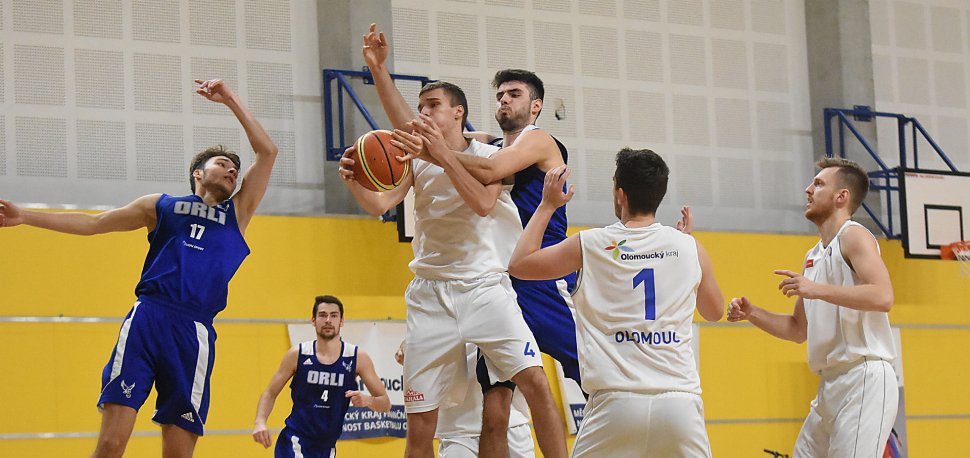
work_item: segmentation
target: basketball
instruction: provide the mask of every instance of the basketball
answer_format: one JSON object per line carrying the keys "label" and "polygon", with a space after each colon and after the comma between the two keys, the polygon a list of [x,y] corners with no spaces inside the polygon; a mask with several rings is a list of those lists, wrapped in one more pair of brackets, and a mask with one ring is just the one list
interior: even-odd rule
{"label": "basketball", "polygon": [[404,151],[391,144],[392,135],[390,131],[382,130],[375,130],[362,135],[356,142],[356,154],[351,158],[355,161],[353,168],[355,180],[369,190],[381,192],[391,190],[402,184],[410,171],[410,161],[400,162],[394,157],[406,155]]}

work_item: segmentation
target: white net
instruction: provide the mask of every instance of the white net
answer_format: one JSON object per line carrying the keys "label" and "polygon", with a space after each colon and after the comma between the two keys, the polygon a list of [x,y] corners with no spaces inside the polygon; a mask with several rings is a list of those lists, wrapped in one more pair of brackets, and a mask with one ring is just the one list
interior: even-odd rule
{"label": "white net", "polygon": [[965,278],[970,278],[970,249],[955,249],[954,254],[956,259],[960,265],[960,277]]}

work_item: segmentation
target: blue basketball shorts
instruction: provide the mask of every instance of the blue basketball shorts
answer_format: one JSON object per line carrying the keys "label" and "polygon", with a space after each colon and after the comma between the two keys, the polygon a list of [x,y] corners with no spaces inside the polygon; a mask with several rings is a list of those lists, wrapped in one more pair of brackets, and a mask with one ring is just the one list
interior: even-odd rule
{"label": "blue basketball shorts", "polygon": [[575,284],[576,278],[575,274],[571,274],[561,279],[555,280],[531,281],[512,278],[512,284],[517,296],[517,300],[526,323],[532,331],[541,352],[550,355],[562,365],[564,375],[580,383],[580,373],[578,363],[574,309],[570,293]]}
{"label": "blue basketball shorts", "polygon": [[157,392],[156,409],[152,419],[156,424],[177,426],[194,434],[203,435],[209,403],[209,382],[214,362],[214,346],[216,334],[211,324],[198,322],[170,310],[144,302],[136,302],[123,322],[116,345],[102,375],[102,390],[98,405],[100,410],[105,403],[121,404],[138,410],[145,402],[153,385]]}
{"label": "blue basketball shorts", "polygon": [[336,452],[335,447],[335,443],[315,443],[307,440],[293,429],[287,426],[283,428],[280,434],[275,447],[275,458],[335,458]]}

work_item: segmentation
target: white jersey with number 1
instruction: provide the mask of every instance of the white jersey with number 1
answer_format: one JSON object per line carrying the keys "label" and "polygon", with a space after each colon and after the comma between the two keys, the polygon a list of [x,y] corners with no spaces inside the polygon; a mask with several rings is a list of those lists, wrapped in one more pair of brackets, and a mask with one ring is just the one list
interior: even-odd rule
{"label": "white jersey with number 1", "polygon": [[584,391],[591,393],[602,390],[649,391],[679,391],[701,394],[700,382],[690,344],[692,337],[692,322],[701,274],[695,238],[657,223],[641,228],[627,228],[621,222],[604,228],[580,231],[583,263],[574,298],[577,315],[577,342]]}

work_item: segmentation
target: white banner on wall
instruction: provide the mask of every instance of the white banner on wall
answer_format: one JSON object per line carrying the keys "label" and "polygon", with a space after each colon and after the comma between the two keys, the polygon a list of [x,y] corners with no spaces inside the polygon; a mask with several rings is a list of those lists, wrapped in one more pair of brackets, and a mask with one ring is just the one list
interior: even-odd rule
{"label": "white banner on wall", "polygon": [[[386,413],[379,413],[366,408],[350,406],[346,415],[342,434],[339,440],[348,440],[381,437],[398,437],[402,438],[406,436],[406,417],[403,398],[403,367],[394,360],[394,354],[406,335],[406,326],[405,322],[381,321],[352,321],[346,320],[340,334],[344,341],[356,345],[368,353],[374,364],[376,372],[383,382],[391,403],[391,410]],[[289,324],[288,328],[291,345],[296,345],[302,342],[315,339],[316,335],[313,326],[309,324]],[[361,390],[367,392],[366,387],[361,386]]]}

